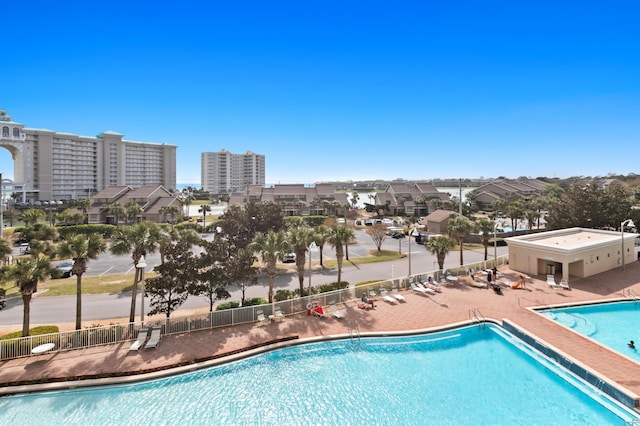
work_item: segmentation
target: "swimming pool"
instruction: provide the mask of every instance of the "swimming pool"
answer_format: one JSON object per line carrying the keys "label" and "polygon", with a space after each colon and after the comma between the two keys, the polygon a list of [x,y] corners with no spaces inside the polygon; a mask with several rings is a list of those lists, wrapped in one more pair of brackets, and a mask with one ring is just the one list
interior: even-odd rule
{"label": "swimming pool", "polygon": [[618,424],[634,418],[632,413],[562,371],[499,327],[489,325],[462,328],[429,335],[342,340],[294,346],[197,372],[136,384],[13,396],[0,399],[0,420],[4,424],[56,424],[64,420],[65,424],[284,424],[387,424],[391,425],[454,424],[542,424],[581,425]]}
{"label": "swimming pool", "polygon": [[[640,353],[637,348],[640,348],[640,331],[637,326],[640,322],[640,301],[621,301],[562,308],[538,311],[542,314],[628,357],[640,362]],[[636,343],[636,349],[628,348],[627,343],[633,339]]]}

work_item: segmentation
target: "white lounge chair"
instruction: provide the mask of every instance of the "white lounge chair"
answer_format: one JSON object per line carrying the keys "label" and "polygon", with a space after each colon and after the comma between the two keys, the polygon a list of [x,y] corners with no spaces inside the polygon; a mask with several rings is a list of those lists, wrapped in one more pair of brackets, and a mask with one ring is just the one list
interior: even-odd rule
{"label": "white lounge chair", "polygon": [[389,296],[388,292],[384,289],[383,288],[380,292],[381,297],[387,302],[391,304],[395,304],[398,303],[396,299],[390,296]]}
{"label": "white lounge chair", "polygon": [[552,288],[555,290],[562,289],[563,287],[555,281],[554,275],[547,275],[547,284]]}
{"label": "white lounge chair", "polygon": [[331,313],[335,318],[340,319],[345,317],[345,313],[342,311],[337,309],[336,305],[332,303],[332,304],[329,305],[329,308]]}
{"label": "white lounge chair", "polygon": [[406,300],[404,296],[400,294],[397,287],[393,287],[392,290],[392,296],[399,301],[406,302]]}
{"label": "white lounge chair", "polygon": [[264,315],[264,311],[262,310],[257,310],[256,313],[256,318],[259,324],[264,323],[267,321],[267,317]]}
{"label": "white lounge chair", "polygon": [[559,286],[563,288],[568,290],[570,289],[569,285],[567,281],[563,279],[561,279],[559,283]]}
{"label": "white lounge chair", "polygon": [[149,335],[149,329],[145,328],[146,329],[141,329],[138,334],[137,339],[133,342],[129,348],[129,351],[133,351],[133,350],[137,351],[142,347],[143,347]]}
{"label": "white lounge chair", "polygon": [[274,311],[274,318],[277,320],[286,318],[280,307],[276,307]]}
{"label": "white lounge chair", "polygon": [[422,289],[425,290],[426,293],[431,294],[435,294],[436,290],[431,286],[427,284],[420,282],[416,283],[417,287]]}
{"label": "white lounge chair", "polygon": [[425,295],[428,293],[425,288],[421,287],[418,287],[416,283],[411,283],[410,285],[413,290],[424,295]]}
{"label": "white lounge chair", "polygon": [[146,349],[152,348],[156,348],[158,345],[160,341],[161,337],[161,327],[153,327],[151,330],[151,335],[144,347]]}

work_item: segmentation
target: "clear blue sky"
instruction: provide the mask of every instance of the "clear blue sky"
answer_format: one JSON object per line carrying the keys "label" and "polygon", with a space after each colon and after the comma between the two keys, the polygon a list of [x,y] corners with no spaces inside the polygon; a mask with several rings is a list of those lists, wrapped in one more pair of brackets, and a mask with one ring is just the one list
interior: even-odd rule
{"label": "clear blue sky", "polygon": [[[2,46],[0,58],[0,107],[25,126],[89,135],[112,129],[129,139],[178,145],[178,183],[200,183],[200,152],[224,149],[238,154],[249,150],[266,156],[266,180],[270,183],[310,183],[324,180],[465,178],[507,176],[599,176],[639,172],[637,151],[640,144],[640,1],[410,1],[402,2],[354,1],[228,2],[206,1],[24,1],[5,2],[2,7]],[[0,169],[11,176],[10,156],[5,149],[0,150]]]}

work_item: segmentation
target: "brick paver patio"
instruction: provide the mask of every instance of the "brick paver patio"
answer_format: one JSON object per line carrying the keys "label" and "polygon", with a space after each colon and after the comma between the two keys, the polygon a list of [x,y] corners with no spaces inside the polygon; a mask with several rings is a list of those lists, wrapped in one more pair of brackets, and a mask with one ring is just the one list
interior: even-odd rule
{"label": "brick paver patio", "polygon": [[[552,290],[546,283],[546,277],[534,277],[527,281],[527,289],[504,289],[503,295],[497,295],[491,290],[470,287],[460,283],[443,289],[442,293],[424,296],[410,290],[402,292],[407,302],[391,305],[378,299],[376,309],[367,311],[358,308],[355,300],[339,307],[346,312],[346,319],[318,318],[303,314],[286,317],[284,320],[263,325],[251,324],[163,337],[158,348],[128,352],[131,342],[79,350],[57,352],[33,357],[0,362],[0,394],[35,389],[31,386],[14,386],[44,379],[62,381],[79,376],[100,376],[146,372],[157,370],[164,372],[172,366],[187,364],[192,370],[194,361],[230,353],[275,340],[296,336],[300,338],[320,338],[337,335],[348,335],[349,326],[357,324],[361,334],[432,329],[469,321],[471,309],[476,308],[484,318],[499,321],[506,319],[547,344],[558,349],[573,360],[596,372],[604,380],[616,383],[636,395],[640,395],[640,364],[605,348],[531,311],[527,307],[623,298],[624,289],[631,288],[640,295],[640,261],[626,266],[626,271],[617,270],[589,278],[571,281],[571,290]],[[511,282],[517,280],[517,273],[505,268],[500,269]],[[49,388],[62,385],[55,383],[43,386]],[[631,336],[621,336],[628,341]],[[640,342],[640,335],[634,339]]]}

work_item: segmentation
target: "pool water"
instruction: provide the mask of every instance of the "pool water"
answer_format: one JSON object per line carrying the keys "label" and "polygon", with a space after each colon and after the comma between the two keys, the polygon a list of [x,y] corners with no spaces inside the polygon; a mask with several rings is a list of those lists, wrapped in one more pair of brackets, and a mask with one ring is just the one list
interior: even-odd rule
{"label": "pool water", "polygon": [[463,425],[496,424],[593,425],[620,424],[635,417],[628,411],[559,369],[500,328],[492,326],[470,327],[435,334],[396,338],[362,338],[295,346],[193,373],[136,384],[13,396],[0,399],[0,421],[4,424],[83,424],[182,424],[347,425],[351,424],[402,425]]}
{"label": "pool water", "polygon": [[[640,362],[640,327],[640,301],[624,301],[555,309],[539,311],[544,315],[628,357]],[[636,349],[629,348],[627,344],[634,339]]]}

